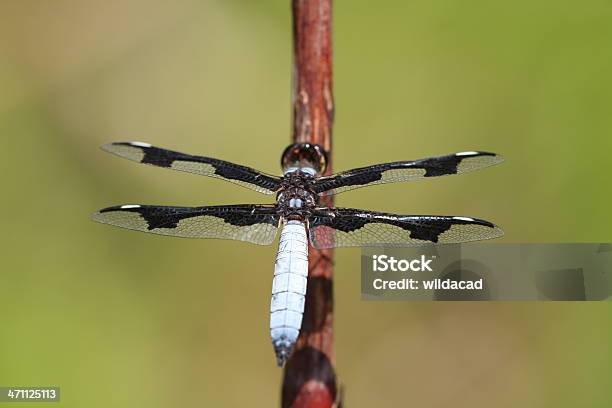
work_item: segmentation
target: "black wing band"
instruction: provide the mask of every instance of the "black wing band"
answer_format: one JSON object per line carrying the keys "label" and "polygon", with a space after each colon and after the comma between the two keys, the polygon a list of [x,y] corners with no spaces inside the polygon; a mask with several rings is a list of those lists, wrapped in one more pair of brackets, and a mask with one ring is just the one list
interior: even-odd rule
{"label": "black wing band", "polygon": [[222,179],[265,194],[273,194],[280,188],[280,178],[260,172],[248,167],[217,159],[206,157],[190,155],[152,146],[148,144],[139,142],[117,142],[101,146],[103,150],[136,162],[161,167]]}
{"label": "black wing band", "polygon": [[320,193],[326,192],[334,194],[361,187],[379,184],[400,182],[424,178],[464,173],[484,168],[502,162],[504,158],[493,153],[483,152],[463,152],[456,154],[413,161],[402,161],[375,165],[346,171],[317,179],[313,187],[315,192]]}
{"label": "black wing band", "polygon": [[272,205],[238,205],[195,207],[183,207],[140,205],[123,205],[103,209],[93,214],[92,219],[98,222],[135,230],[164,235],[191,238],[210,238],[240,240],[262,245],[268,245],[274,241],[280,218],[276,212],[276,207]]}
{"label": "black wing band", "polygon": [[435,243],[456,243],[495,238],[503,235],[503,231],[493,224],[487,221],[468,217],[450,216],[429,216],[401,215],[355,209],[341,208],[317,208],[309,220],[310,237],[312,245],[316,248],[324,248],[358,246],[411,246]]}

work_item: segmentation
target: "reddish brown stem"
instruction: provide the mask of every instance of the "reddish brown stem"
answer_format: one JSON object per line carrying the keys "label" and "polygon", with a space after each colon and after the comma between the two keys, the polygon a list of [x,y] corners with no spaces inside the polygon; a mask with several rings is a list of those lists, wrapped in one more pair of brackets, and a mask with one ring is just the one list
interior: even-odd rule
{"label": "reddish brown stem", "polygon": [[[332,0],[293,0],[294,67],[293,78],[293,143],[315,143],[323,146],[329,156],[326,174],[331,174],[332,132],[334,109],[332,87]],[[332,284],[333,250],[319,250],[309,247],[309,273],[305,312],[301,333],[292,355],[285,367],[282,395],[282,406],[295,408],[310,407],[337,407],[338,393],[334,368],[333,333],[333,289]],[[321,205],[333,206],[332,195],[321,199]]]}

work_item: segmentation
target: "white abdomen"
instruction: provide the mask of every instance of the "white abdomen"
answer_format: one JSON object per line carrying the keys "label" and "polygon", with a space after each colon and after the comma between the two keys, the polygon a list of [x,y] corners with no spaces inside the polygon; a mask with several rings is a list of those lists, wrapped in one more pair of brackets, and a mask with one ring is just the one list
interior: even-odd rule
{"label": "white abdomen", "polygon": [[272,291],[270,325],[272,342],[277,356],[278,365],[282,366],[288,357],[297,339],[301,326],[307,285],[308,265],[308,244],[305,226],[301,221],[290,220],[283,227],[280,238],[278,254],[276,260]]}

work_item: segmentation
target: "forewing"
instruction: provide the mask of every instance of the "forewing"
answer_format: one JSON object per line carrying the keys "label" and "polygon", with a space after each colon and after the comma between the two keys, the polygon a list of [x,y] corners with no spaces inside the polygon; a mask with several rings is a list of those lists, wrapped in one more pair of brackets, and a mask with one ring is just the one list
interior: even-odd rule
{"label": "forewing", "polygon": [[172,169],[225,180],[265,194],[274,194],[280,186],[280,178],[260,172],[248,167],[217,159],[206,157],[190,155],[152,146],[148,144],[139,142],[117,142],[101,146],[102,149],[119,156],[134,161],[145,164]]}
{"label": "forewing", "polygon": [[195,207],[183,207],[140,205],[123,205],[107,208],[93,214],[92,219],[98,222],[135,230],[164,235],[189,238],[210,238],[240,240],[262,245],[271,244],[274,240],[279,223],[279,217],[276,213],[276,206],[258,205],[238,205]]}
{"label": "forewing", "polygon": [[484,168],[502,162],[504,158],[493,153],[483,152],[464,152],[456,154],[412,161],[401,161],[375,165],[346,171],[317,179],[314,185],[315,192],[320,193],[326,192],[330,194],[335,194],[361,187],[379,184],[400,182],[424,178],[464,173]]}
{"label": "forewing", "polygon": [[309,221],[309,230],[311,243],[316,248],[348,247],[353,246],[412,246],[436,243],[458,243],[495,238],[503,235],[503,230],[488,221],[468,217],[446,216],[431,216],[401,215],[346,208],[319,208],[314,211]]}

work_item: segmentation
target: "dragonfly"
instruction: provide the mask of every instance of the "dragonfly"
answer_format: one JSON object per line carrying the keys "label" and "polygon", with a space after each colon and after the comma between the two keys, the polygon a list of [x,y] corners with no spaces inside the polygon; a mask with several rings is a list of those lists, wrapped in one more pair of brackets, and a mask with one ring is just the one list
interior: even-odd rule
{"label": "dragonfly", "polygon": [[470,151],[418,160],[393,162],[358,168],[323,177],[328,161],[326,151],[318,144],[298,143],[287,146],[281,158],[282,176],[270,175],[245,166],[209,157],[189,155],[139,142],[117,142],[102,146],[103,150],[139,163],[221,179],[264,194],[276,195],[276,204],[249,204],[191,207],[126,204],[105,208],[93,214],[93,221],[139,231],[178,237],[239,240],[261,245],[273,244],[279,228],[281,230],[273,275],[270,317],[270,334],[278,365],[282,367],[291,354],[300,332],[307,288],[309,244],[316,249],[369,246],[410,246],[428,244],[458,243],[495,238],[503,235],[503,230],[489,221],[465,216],[403,215],[359,209],[328,207],[321,204],[321,197],[367,186],[415,180],[470,172],[500,163],[504,159],[495,153]]}

